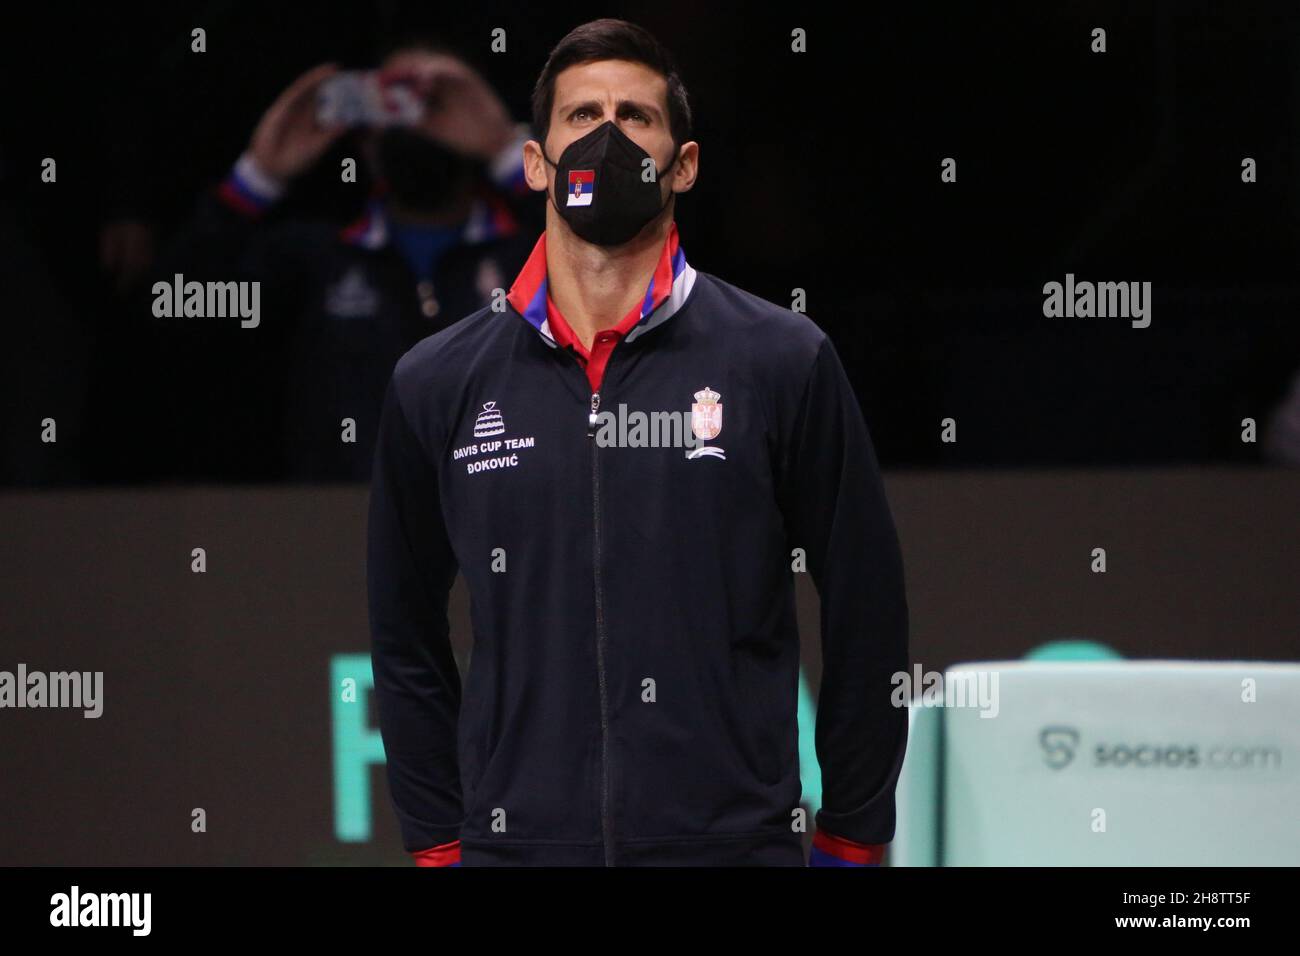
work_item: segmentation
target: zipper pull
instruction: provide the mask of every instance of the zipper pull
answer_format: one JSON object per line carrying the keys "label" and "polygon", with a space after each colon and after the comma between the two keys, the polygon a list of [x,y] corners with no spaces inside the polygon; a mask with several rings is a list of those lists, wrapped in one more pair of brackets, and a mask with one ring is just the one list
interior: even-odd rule
{"label": "zipper pull", "polygon": [[593,392],[591,399],[590,410],[588,418],[588,437],[594,436],[597,422],[597,414],[600,402],[600,396],[599,392]]}

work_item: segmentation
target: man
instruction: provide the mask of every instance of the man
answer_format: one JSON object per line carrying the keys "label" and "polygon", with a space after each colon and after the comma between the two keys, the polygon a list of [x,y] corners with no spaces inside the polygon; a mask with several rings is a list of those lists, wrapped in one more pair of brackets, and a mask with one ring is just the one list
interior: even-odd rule
{"label": "man", "polygon": [[[207,362],[218,344],[234,353],[222,358],[223,380],[256,398],[235,403],[219,393],[213,399],[215,425],[229,432],[216,451],[221,458],[243,448],[262,469],[244,477],[356,481],[368,478],[383,395],[395,363],[413,344],[483,306],[525,260],[535,235],[519,225],[528,192],[519,161],[528,126],[512,122],[501,99],[468,64],[432,42],[402,40],[381,56],[380,74],[387,83],[406,86],[427,103],[416,126],[352,128],[359,154],[377,184],[361,216],[345,228],[317,219],[274,215],[293,182],[313,167],[350,127],[318,122],[318,93],[339,67],[327,63],[306,72],[280,94],[259,121],[243,154],[220,185],[202,196],[192,220],[172,244],[159,277],[169,280],[177,271],[190,280],[245,278],[261,282],[264,322],[252,330],[207,329],[188,323],[184,335],[223,336],[194,350]],[[344,420],[356,423],[350,441],[344,441]],[[240,408],[249,409],[247,421],[235,418]]]}
{"label": "man", "polygon": [[[803,865],[796,711],[799,662],[792,567],[804,556],[821,594],[824,669],[815,734],[824,787],[812,863],[877,864],[894,828],[894,790],[906,742],[906,711],[890,706],[891,675],[907,669],[907,614],[899,549],[870,440],[854,395],[829,340],[813,323],[689,266],[672,220],[676,195],[692,188],[699,168],[686,93],[667,52],[643,29],[617,20],[599,20],[576,28],[554,48],[533,92],[534,139],[524,147],[527,183],[548,195],[547,227],[500,307],[484,309],[419,344],[399,361],[385,399],[372,482],[368,569],[375,691],[392,795],[406,849],[427,865]],[[691,440],[673,448],[607,441],[614,408],[685,417]],[[447,596],[458,567],[471,593],[475,645],[463,693],[448,639]]]}

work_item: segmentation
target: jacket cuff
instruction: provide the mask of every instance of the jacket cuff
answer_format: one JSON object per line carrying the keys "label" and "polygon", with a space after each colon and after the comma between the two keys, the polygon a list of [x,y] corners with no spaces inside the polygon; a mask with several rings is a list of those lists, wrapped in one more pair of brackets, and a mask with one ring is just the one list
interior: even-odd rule
{"label": "jacket cuff", "polygon": [[232,170],[218,188],[218,195],[222,202],[248,218],[258,218],[285,193],[285,185],[262,170],[246,151],[238,160]]}
{"label": "jacket cuff", "polygon": [[460,866],[460,842],[456,840],[421,851],[411,853],[418,867],[439,867]]}
{"label": "jacket cuff", "polygon": [[886,844],[860,844],[831,834],[823,830],[818,830],[814,836],[808,866],[879,866],[883,860]]}

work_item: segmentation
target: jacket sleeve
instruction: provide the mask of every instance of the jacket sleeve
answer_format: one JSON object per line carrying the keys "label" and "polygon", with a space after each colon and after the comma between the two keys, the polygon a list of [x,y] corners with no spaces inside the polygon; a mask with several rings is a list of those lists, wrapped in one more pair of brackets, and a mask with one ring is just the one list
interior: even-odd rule
{"label": "jacket sleeve", "polygon": [[877,863],[884,845],[892,840],[895,827],[895,790],[907,741],[907,710],[891,705],[892,676],[908,667],[908,617],[901,552],[872,442],[849,380],[829,339],[823,339],[804,387],[783,461],[780,487],[790,546],[803,549],[820,598],[823,671],[816,715],[815,744],[822,777],[823,800],[815,821],[814,866],[818,848],[853,863]]}
{"label": "jacket sleeve", "polygon": [[397,393],[396,376],[388,387],[381,416],[372,479],[367,537],[367,577],[375,695],[391,798],[398,818],[404,847],[424,866],[434,861],[455,862],[460,852],[422,853],[456,843],[463,820],[457,744],[461,683],[449,636],[448,599],[457,568],[443,521],[436,470],[408,421]]}

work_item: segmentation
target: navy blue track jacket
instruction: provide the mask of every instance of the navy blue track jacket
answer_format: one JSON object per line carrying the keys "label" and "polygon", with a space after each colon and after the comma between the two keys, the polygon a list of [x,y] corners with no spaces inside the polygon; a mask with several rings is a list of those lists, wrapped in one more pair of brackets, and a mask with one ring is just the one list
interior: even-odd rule
{"label": "navy blue track jacket", "polygon": [[[463,865],[802,865],[797,722],[799,651],[792,567],[801,548],[820,595],[823,667],[814,738],[824,787],[816,828],[844,841],[875,846],[893,839],[894,792],[907,737],[907,710],[891,706],[891,676],[908,668],[907,611],[900,551],[872,444],[856,398],[831,342],[810,320],[687,265],[674,227],[638,317],[612,347],[596,394],[572,348],[557,342],[546,284],[543,235],[500,312],[487,307],[417,344],[398,362],[384,401],[373,471],[368,534],[368,577],[375,691],[392,798],[408,852],[458,844]],[[633,436],[621,446],[600,440],[600,429],[635,412],[676,414],[696,435],[694,447],[645,447]],[[470,593],[474,645],[463,689],[448,637],[447,595],[459,570]]]}

